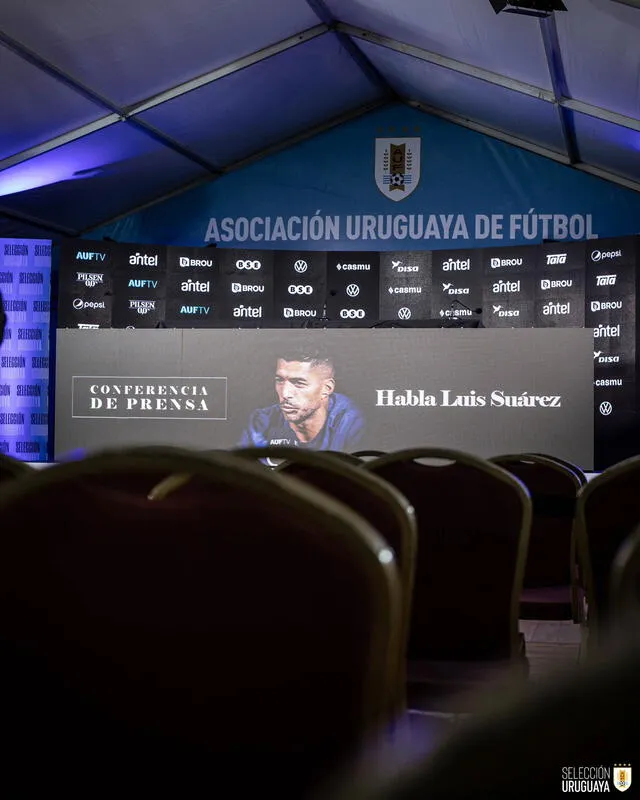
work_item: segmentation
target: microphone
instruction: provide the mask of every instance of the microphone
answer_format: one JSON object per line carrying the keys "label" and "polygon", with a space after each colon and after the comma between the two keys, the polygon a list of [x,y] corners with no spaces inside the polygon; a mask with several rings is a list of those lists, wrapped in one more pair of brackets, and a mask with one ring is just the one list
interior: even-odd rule
{"label": "microphone", "polygon": [[455,297],[451,303],[451,307],[452,305],[457,304],[461,307],[469,311],[473,314],[482,315],[483,311],[481,307],[471,308]]}

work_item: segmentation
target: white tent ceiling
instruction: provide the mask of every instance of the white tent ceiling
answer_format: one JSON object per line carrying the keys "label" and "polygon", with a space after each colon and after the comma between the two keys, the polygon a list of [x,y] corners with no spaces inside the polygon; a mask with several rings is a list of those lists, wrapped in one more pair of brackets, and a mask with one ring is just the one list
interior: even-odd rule
{"label": "white tent ceiling", "polygon": [[2,0],[0,7],[0,235],[78,235],[129,212],[241,166],[386,103],[399,101],[640,192],[640,9],[611,0],[564,0],[568,10],[544,19],[494,12],[488,0],[141,0]]}

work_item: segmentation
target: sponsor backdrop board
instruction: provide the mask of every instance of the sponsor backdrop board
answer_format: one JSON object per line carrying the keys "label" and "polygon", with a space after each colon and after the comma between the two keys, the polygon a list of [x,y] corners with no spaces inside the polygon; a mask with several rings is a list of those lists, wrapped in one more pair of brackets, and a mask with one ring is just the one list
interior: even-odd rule
{"label": "sponsor backdrop board", "polygon": [[49,408],[49,345],[51,278],[51,241],[44,240],[0,239],[0,288],[7,318],[4,341],[0,348],[0,453],[27,461],[46,461],[48,456]]}
{"label": "sponsor backdrop board", "polygon": [[[421,443],[468,450],[487,457],[506,452],[546,450],[590,468],[593,463],[592,383],[594,370],[591,334],[583,329],[523,330],[197,330],[100,330],[91,336],[91,347],[83,331],[58,330],[56,456],[82,446],[91,449],[130,444],[174,444],[204,449],[233,447],[242,444],[296,444],[299,436],[313,439],[315,447],[344,450],[363,448],[399,449]],[[318,362],[304,361],[311,354]]]}
{"label": "sponsor backdrop board", "polygon": [[382,322],[406,326],[427,321],[449,325],[479,321],[487,328],[594,328],[594,394],[597,465],[600,469],[608,464],[607,445],[611,422],[636,413],[636,280],[638,256],[638,236],[614,239],[473,250],[373,252],[336,252],[159,247],[100,242],[65,241],[61,252],[59,328],[248,328],[371,327]]}

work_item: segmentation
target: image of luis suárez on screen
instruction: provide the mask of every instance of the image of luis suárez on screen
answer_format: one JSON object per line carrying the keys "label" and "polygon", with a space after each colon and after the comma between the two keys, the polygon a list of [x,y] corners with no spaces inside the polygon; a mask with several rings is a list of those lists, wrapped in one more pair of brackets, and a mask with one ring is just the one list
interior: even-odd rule
{"label": "image of luis su\u00e1rez on screen", "polygon": [[362,412],[349,397],[336,391],[336,373],[333,358],[315,351],[298,350],[280,353],[275,362],[275,392],[277,401],[271,405],[253,411],[239,443],[241,447],[278,445],[283,446],[295,446],[312,449],[353,452],[357,448],[364,434],[364,418]]}

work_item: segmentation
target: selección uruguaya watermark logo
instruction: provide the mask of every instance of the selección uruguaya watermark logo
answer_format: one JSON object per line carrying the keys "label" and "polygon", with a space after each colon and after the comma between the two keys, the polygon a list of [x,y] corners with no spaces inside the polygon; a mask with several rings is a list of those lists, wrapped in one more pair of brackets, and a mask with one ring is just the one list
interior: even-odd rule
{"label": "selecci\u00f3n uruguaya watermark logo", "polygon": [[562,792],[567,793],[588,793],[611,792],[612,788],[622,792],[626,791],[631,787],[632,773],[631,763],[621,763],[610,766],[568,766],[562,768]]}

